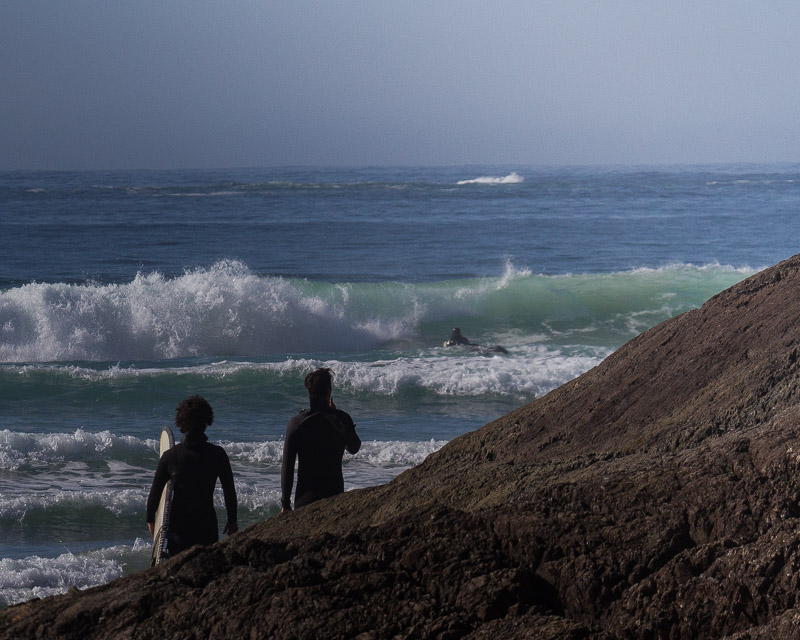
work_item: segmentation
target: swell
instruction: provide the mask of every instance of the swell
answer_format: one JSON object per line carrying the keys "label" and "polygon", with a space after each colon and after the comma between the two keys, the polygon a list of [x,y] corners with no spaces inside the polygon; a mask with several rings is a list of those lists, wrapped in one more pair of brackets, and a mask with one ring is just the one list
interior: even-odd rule
{"label": "swell", "polygon": [[[0,471],[13,471],[33,478],[45,471],[52,482],[62,485],[70,491],[62,496],[47,495],[38,497],[28,506],[45,507],[60,503],[67,498],[94,503],[99,499],[103,506],[116,513],[125,513],[129,504],[137,504],[139,499],[136,491],[113,495],[114,502],[105,502],[108,495],[104,490],[107,479],[126,480],[149,479],[157,461],[158,440],[131,436],[116,436],[107,431],[95,432],[78,429],[73,433],[28,433],[14,432],[7,429],[0,431]],[[348,458],[351,464],[385,467],[411,466],[420,462],[428,455],[442,446],[445,442],[431,439],[426,441],[365,441],[359,453]],[[280,465],[282,461],[282,440],[276,439],[248,441],[219,440],[234,465],[238,464],[243,469],[253,465]],[[0,517],[5,512],[0,507]]]}
{"label": "swell", "polygon": [[279,354],[352,353],[378,349],[423,348],[439,344],[452,326],[459,324],[466,335],[486,343],[511,339],[520,343],[581,341],[616,347],[640,331],[671,316],[694,307],[753,272],[718,265],[699,267],[688,265],[605,274],[542,276],[508,266],[500,277],[426,283],[331,283],[258,275],[239,262],[225,261],[169,279],[158,273],[138,274],[133,281],[122,284],[31,283],[0,292],[0,362],[153,361],[203,357],[261,357]]}

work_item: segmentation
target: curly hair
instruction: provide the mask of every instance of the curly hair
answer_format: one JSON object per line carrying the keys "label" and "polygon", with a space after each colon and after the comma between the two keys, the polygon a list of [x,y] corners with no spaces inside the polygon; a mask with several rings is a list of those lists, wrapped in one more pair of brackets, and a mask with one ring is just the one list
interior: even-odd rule
{"label": "curly hair", "polygon": [[179,404],[176,409],[175,423],[181,433],[192,431],[204,432],[207,426],[212,425],[214,416],[212,408],[204,398],[198,395],[194,395],[186,399]]}

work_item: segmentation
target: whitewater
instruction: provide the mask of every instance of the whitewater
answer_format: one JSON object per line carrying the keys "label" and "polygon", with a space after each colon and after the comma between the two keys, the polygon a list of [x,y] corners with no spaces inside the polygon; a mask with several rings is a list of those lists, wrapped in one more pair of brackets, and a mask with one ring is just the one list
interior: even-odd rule
{"label": "whitewater", "polygon": [[[625,342],[659,322],[698,307],[716,293],[795,252],[791,238],[800,181],[795,165],[688,167],[430,167],[337,169],[291,168],[147,172],[13,172],[0,174],[0,247],[5,259],[0,291],[0,605],[99,584],[147,566],[151,545],[144,522],[144,504],[156,464],[158,432],[173,421],[175,405],[196,392],[210,401],[216,417],[208,436],[226,449],[232,461],[243,527],[279,512],[281,444],[288,419],[306,405],[302,377],[318,365],[333,368],[336,404],[353,415],[364,446],[343,462],[346,490],[387,482],[460,435],[529,402],[595,366]],[[444,347],[451,329],[457,326],[477,347]]]}

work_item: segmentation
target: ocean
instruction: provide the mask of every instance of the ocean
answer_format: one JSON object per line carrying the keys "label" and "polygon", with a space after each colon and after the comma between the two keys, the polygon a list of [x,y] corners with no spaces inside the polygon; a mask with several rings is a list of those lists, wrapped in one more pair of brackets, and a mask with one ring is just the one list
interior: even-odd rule
{"label": "ocean", "polygon": [[[346,490],[385,483],[449,441],[540,396],[593,367],[632,337],[665,319],[697,307],[719,291],[797,252],[794,233],[800,200],[800,165],[708,165],[665,167],[554,167],[496,166],[317,169],[288,168],[175,171],[0,172],[0,605],[101,584],[148,566],[151,546],[145,523],[145,502],[157,460],[157,439],[162,426],[173,424],[175,406],[188,395],[205,395],[216,412],[208,437],[228,450],[235,474],[241,528],[279,512],[281,443],[288,419],[308,404],[302,377],[318,365],[334,369],[334,401],[353,416],[364,447],[343,461]],[[454,326],[481,348],[442,346]],[[219,520],[224,523],[222,496],[218,488]]]}

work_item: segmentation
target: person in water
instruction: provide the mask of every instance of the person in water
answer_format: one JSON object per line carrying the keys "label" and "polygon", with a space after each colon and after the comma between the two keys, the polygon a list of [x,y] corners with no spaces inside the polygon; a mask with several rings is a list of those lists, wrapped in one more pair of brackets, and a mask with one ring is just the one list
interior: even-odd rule
{"label": "person in water", "polygon": [[361,441],[355,430],[355,424],[349,414],[336,408],[332,398],[332,371],[328,368],[320,368],[308,374],[305,379],[305,386],[308,392],[310,407],[291,418],[287,426],[284,444],[281,480],[282,496],[281,502],[282,512],[290,511],[295,465],[297,459],[297,483],[293,508],[299,508],[320,499],[344,492],[342,461],[345,449],[352,454],[357,453],[361,445]]}
{"label": "person in water", "polygon": [[472,351],[482,350],[486,352],[500,353],[507,354],[508,350],[498,344],[492,347],[483,347],[482,345],[472,342],[462,334],[460,328],[456,327],[452,329],[449,339],[443,343],[445,347],[458,346],[470,346]]}
{"label": "person in water", "polygon": [[147,501],[146,520],[151,536],[155,535],[154,527],[155,517],[162,491],[168,480],[172,479],[174,488],[167,545],[168,553],[172,556],[196,544],[209,544],[219,541],[217,518],[213,502],[214,489],[218,478],[222,486],[227,515],[224,533],[230,535],[238,531],[237,516],[237,499],[230,462],[224,449],[209,442],[205,432],[206,427],[212,424],[214,416],[212,408],[206,400],[199,396],[192,396],[180,403],[176,409],[175,424],[183,435],[182,441],[169,449],[160,457]]}
{"label": "person in water", "polygon": [[461,334],[460,328],[456,327],[451,330],[450,338],[445,342],[445,346],[466,345],[472,344],[466,337]]}

